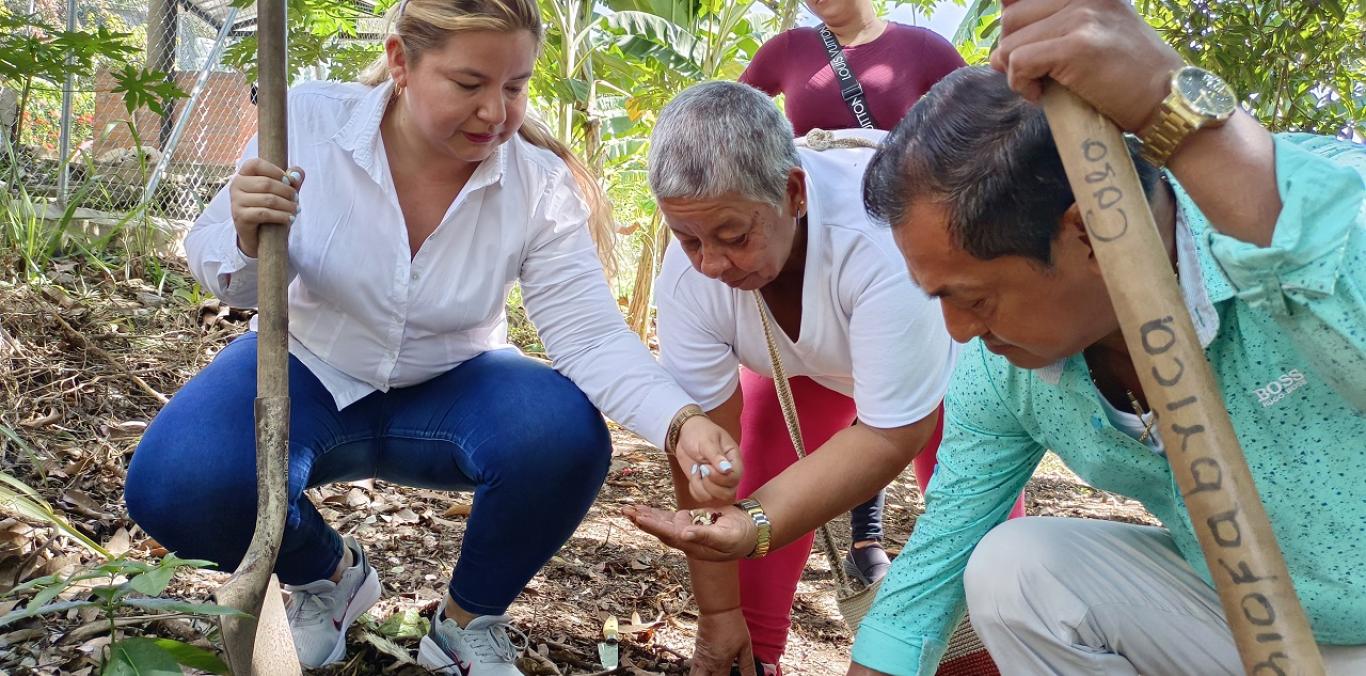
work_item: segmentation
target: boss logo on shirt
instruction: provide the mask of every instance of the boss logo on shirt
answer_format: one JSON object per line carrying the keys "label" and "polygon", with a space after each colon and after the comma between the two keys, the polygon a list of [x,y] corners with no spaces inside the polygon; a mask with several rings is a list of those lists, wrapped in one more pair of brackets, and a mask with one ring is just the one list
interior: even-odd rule
{"label": "boss logo on shirt", "polygon": [[1303,373],[1298,369],[1291,369],[1263,387],[1253,389],[1263,407],[1268,407],[1277,403],[1294,391],[1306,384],[1307,380]]}

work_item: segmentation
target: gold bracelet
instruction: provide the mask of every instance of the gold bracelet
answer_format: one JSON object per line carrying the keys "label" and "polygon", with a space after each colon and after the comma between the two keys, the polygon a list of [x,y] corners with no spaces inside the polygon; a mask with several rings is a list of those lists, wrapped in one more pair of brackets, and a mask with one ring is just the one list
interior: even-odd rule
{"label": "gold bracelet", "polygon": [[768,553],[771,542],[771,522],[764,511],[761,504],[755,499],[751,497],[742,500],[735,505],[749,515],[757,529],[757,537],[755,546],[745,557],[751,559],[760,559]]}
{"label": "gold bracelet", "polygon": [[694,417],[706,415],[700,406],[693,404],[689,404],[677,412],[670,424],[667,431],[664,450],[668,454],[673,454],[683,426],[685,422]]}

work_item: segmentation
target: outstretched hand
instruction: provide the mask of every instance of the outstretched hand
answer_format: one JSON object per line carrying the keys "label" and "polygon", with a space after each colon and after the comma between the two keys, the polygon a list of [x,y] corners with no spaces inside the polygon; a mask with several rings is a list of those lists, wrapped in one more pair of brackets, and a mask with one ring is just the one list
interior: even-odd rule
{"label": "outstretched hand", "polygon": [[688,510],[669,511],[646,506],[631,505],[624,508],[623,512],[637,527],[658,539],[667,546],[680,550],[690,557],[710,561],[730,561],[742,559],[755,549],[758,538],[757,528],[749,514],[733,505],[714,509],[715,522],[707,524],[695,524],[692,512]]}

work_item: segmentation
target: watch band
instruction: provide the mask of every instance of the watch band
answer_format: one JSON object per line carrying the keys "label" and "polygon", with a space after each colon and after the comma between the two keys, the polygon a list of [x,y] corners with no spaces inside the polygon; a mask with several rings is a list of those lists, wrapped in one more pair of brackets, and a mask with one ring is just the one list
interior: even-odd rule
{"label": "watch band", "polygon": [[673,454],[681,432],[683,424],[688,420],[694,417],[706,415],[702,408],[695,404],[689,404],[677,412],[671,421],[666,434],[665,446],[663,450],[668,454]]}
{"label": "watch band", "polygon": [[1149,128],[1144,130],[1141,136],[1142,144],[1141,157],[1153,167],[1162,168],[1183,140],[1198,128],[1192,120],[1173,109],[1170,96],[1160,106],[1157,119]]}
{"label": "watch band", "polygon": [[743,499],[735,505],[749,515],[757,529],[757,539],[754,547],[745,558],[754,559],[762,558],[768,553],[771,542],[771,522],[758,501],[752,497]]}

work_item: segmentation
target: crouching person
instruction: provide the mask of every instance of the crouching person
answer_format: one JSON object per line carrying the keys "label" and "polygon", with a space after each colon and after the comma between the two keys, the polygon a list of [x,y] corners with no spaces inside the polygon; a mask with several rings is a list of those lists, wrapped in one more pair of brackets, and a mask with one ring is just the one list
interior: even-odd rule
{"label": "crouching person", "polygon": [[[1295,585],[1331,674],[1366,674],[1366,402],[1366,149],[1325,137],[1271,134],[1234,106],[1236,98],[1214,75],[1188,68],[1127,6],[1113,0],[1091,0],[1056,9],[1048,1],[1025,0],[1005,8],[1006,34],[992,62],[1010,76],[981,68],[956,72],[934,87],[887,139],[865,177],[864,200],[891,228],[918,285],[941,301],[950,334],[966,344],[946,399],[947,423],[927,506],[857,637],[851,673],[932,674],[965,601],[974,625],[1004,674],[1234,674],[1243,671],[1235,645],[1108,296],[1043,112],[1014,91],[1037,96],[1039,77],[1052,76],[1140,137],[1149,164],[1138,164],[1153,214]],[[1048,448],[1090,485],[1139,500],[1164,525],[1153,527],[1081,519],[1025,518],[993,528],[994,520],[1028,480]],[[1164,138],[1154,135],[1180,108],[1201,122]],[[1068,67],[1083,56],[1087,69]]]}
{"label": "crouching person", "polygon": [[[707,529],[715,540],[686,540],[676,527],[689,516],[641,507],[630,512],[640,526],[689,554],[692,585],[700,611],[693,674],[727,674],[737,657],[743,673],[775,674],[787,642],[793,599],[813,542],[815,528],[873,495],[913,463],[922,488],[932,472],[942,398],[956,354],[937,304],[912,285],[889,231],[869,218],[857,197],[864,170],[883,131],[840,130],[827,145],[815,137],[794,142],[789,124],[767,96],[745,84],[708,81],[685,90],[662,110],[652,136],[649,177],[662,214],[676,239],[667,252],[657,288],[661,363],[740,445],[746,471],[738,487],[746,508],[728,507],[716,525]],[[808,456],[800,460],[787,431],[771,364],[765,320],[788,377]],[[682,473],[675,478],[682,507],[693,507]]]}
{"label": "crouching person", "polygon": [[[527,87],[542,39],[541,14],[534,0],[405,0],[396,11],[396,33],[385,42],[387,56],[362,84],[316,83],[291,92],[290,156],[313,176],[257,161],[250,143],[238,174],[200,217],[185,243],[191,268],[202,285],[235,307],[256,304],[256,227],[263,222],[291,222],[289,516],[275,570],[291,592],[287,613],[301,663],[314,668],[343,658],[347,627],[381,595],[379,579],[356,539],[340,537],[305,496],[307,487],[372,477],[405,485],[475,493],[458,561],[418,659],[440,673],[515,676],[516,635],[505,612],[530,579],[570,537],[597,493],[609,466],[611,443],[600,410],[673,454],[680,462],[713,470],[692,483],[702,496],[729,503],[740,475],[738,452],[627,329],[606,283],[588,226],[609,223],[596,187],[580,164],[540,126],[526,121]],[[168,549],[235,569],[251,540],[257,502],[252,408],[256,389],[256,335],[249,333],[230,344],[180,391],[151,424],[131,461],[125,495],[131,517]],[[554,363],[554,369],[507,348],[504,301],[516,280]]]}

